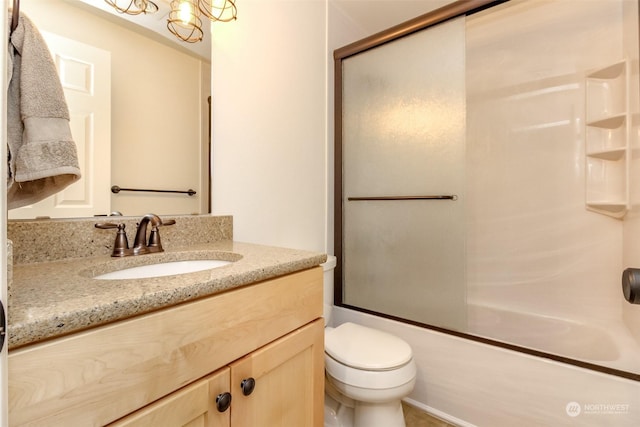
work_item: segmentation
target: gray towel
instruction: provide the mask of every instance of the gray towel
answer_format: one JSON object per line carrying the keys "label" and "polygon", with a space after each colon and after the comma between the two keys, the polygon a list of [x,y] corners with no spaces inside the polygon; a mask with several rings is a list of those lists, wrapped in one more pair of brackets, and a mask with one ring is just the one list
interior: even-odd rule
{"label": "gray towel", "polygon": [[7,184],[7,200],[9,209],[17,208],[37,202],[62,190],[79,179],[81,175],[78,163],[76,146],[72,138],[69,122],[69,114],[62,87],[53,60],[45,42],[38,30],[28,18],[21,14],[16,30],[10,35],[8,66],[7,132],[9,159],[9,174]]}

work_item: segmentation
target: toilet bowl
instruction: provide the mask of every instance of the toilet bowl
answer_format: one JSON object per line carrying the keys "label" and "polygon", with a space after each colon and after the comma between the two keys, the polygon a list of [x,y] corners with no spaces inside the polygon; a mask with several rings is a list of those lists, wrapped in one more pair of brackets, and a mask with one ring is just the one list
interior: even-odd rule
{"label": "toilet bowl", "polygon": [[[325,427],[405,427],[401,403],[401,399],[407,396],[414,388],[416,377],[416,366],[413,360],[411,347],[403,340],[389,333],[348,322],[333,328],[325,327]],[[329,257],[327,263],[323,264],[325,275],[324,279],[325,293],[325,326],[330,319],[333,300],[333,270],[336,264],[336,257]]]}

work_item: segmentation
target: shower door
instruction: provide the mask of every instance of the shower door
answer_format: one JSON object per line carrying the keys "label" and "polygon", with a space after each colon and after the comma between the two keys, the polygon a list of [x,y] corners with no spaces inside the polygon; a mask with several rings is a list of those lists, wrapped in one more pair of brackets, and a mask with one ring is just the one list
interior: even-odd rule
{"label": "shower door", "polygon": [[402,43],[392,42],[342,60],[342,66],[343,234],[342,238],[343,304],[432,325],[463,330],[466,324],[464,223],[465,105],[465,18],[457,18],[403,38]]}

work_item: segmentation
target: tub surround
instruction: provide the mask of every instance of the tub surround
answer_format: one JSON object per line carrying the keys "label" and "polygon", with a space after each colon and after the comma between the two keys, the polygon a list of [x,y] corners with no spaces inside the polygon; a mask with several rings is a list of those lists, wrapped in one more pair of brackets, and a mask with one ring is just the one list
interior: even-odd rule
{"label": "tub surround", "polygon": [[[138,218],[92,218],[75,220],[19,221],[9,223],[8,232],[13,244],[13,274],[9,298],[9,323],[8,330],[10,350],[29,344],[75,332],[157,310],[261,281],[317,266],[326,260],[325,254],[306,251],[265,246],[232,241],[232,217],[196,216],[174,216],[176,225],[160,229],[165,253],[116,258],[110,257],[115,231],[94,229],[93,224],[100,221],[126,222],[130,240]],[[223,267],[183,275],[144,279],[107,281],[92,279],[93,274],[132,266],[179,259],[187,251],[192,259],[209,257],[213,255],[236,262]]]}

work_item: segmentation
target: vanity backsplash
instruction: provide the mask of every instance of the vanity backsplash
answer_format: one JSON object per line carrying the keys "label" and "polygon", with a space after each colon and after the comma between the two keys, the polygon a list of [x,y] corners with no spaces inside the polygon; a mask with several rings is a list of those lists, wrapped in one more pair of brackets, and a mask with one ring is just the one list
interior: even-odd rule
{"label": "vanity backsplash", "polygon": [[[12,244],[12,258],[15,265],[108,255],[112,252],[116,233],[115,229],[107,230],[95,228],[96,223],[124,223],[130,246],[134,242],[136,225],[140,218],[111,216],[74,219],[16,220],[9,221],[7,227],[7,235]],[[191,215],[182,215],[172,216],[162,216],[163,220],[175,219],[176,224],[159,228],[164,248],[175,246],[193,245],[233,239],[233,216]]]}

